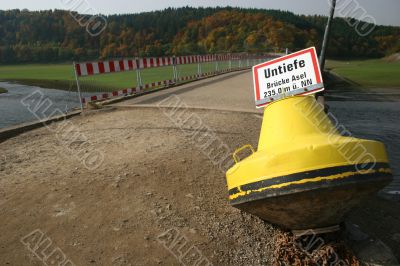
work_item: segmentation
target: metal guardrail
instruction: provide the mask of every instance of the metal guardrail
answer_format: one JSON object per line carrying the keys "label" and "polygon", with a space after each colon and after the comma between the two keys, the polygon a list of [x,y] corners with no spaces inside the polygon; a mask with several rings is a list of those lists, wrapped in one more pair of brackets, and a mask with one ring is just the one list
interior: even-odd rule
{"label": "metal guardrail", "polygon": [[[145,90],[174,86],[180,83],[201,79],[225,73],[246,69],[267,60],[277,57],[277,55],[268,54],[264,55],[236,54],[227,54],[225,55],[200,55],[163,57],[141,58],[124,59],[88,62],[73,63],[78,92],[82,109],[84,104],[89,102],[102,100],[139,93]],[[125,72],[132,72],[136,71],[136,83],[133,87],[112,91],[101,91],[95,95],[91,95],[84,97],[82,95],[82,89],[81,79],[87,77],[94,77],[94,76]],[[148,82],[144,82],[142,71],[155,68],[165,68],[167,67],[171,69],[169,79]],[[191,65],[190,70],[185,69],[186,65]]]}

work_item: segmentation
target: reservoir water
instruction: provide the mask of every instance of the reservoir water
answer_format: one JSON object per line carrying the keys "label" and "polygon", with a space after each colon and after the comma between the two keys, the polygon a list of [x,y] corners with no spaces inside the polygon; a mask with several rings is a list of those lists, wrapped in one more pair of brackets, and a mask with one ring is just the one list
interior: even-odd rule
{"label": "reservoir water", "polygon": [[338,89],[328,90],[327,97],[330,108],[330,112],[336,117],[340,125],[343,125],[355,137],[381,141],[385,144],[394,177],[392,184],[385,188],[382,195],[400,201],[400,88],[382,88],[359,90],[340,88]]}
{"label": "reservoir water", "polygon": [[[32,99],[35,98],[39,100],[42,95],[50,100],[52,104],[46,113],[51,113],[52,110],[58,109],[64,112],[70,111],[75,108],[79,108],[79,100],[76,92],[72,92],[53,89],[45,89],[37,87],[15,84],[4,82],[0,82],[0,87],[7,89],[8,93],[0,94],[0,129],[11,126],[27,122],[37,121],[37,118],[29,111],[27,107],[22,104],[21,100],[30,95]],[[39,93],[31,94],[38,91]]]}
{"label": "reservoir water", "polygon": [[397,198],[400,198],[400,102],[381,102],[359,101],[333,101],[328,103],[331,106],[330,111],[338,120],[340,124],[346,127],[355,137],[381,141],[385,144],[389,157],[390,162],[394,175],[395,181],[383,191]]}

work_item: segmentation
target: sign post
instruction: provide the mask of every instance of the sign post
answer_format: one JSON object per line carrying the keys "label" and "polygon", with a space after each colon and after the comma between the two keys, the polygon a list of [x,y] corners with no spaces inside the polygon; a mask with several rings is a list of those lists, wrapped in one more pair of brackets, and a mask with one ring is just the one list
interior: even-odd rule
{"label": "sign post", "polygon": [[78,96],[79,98],[81,111],[83,111],[83,101],[80,87],[79,76],[77,72],[76,66],[77,67],[75,62],[73,62],[74,72],[77,86]]}
{"label": "sign post", "polygon": [[135,60],[136,60],[136,72],[137,80],[136,93],[140,93],[138,92],[142,91],[143,87],[142,79],[141,74],[141,70],[140,61],[137,57]]}
{"label": "sign post", "polygon": [[253,67],[253,74],[255,94],[255,99],[257,108],[261,108],[272,102],[289,96],[298,95],[307,95],[316,93],[324,90],[324,86],[315,48],[312,47],[307,49],[291,54],[263,63]]}
{"label": "sign post", "polygon": [[331,29],[331,27],[335,11],[336,4],[336,0],[332,0],[331,5],[330,15],[328,18],[328,19],[324,35],[320,58],[320,66],[322,70],[323,71],[325,67],[325,56],[329,40]]}

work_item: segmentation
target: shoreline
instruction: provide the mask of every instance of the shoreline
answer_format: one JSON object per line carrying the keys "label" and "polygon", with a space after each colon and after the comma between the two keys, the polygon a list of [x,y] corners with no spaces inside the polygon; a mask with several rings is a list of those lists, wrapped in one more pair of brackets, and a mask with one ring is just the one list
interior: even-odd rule
{"label": "shoreline", "polygon": [[[342,90],[346,91],[363,92],[373,92],[386,91],[394,93],[400,93],[400,86],[364,86],[350,82],[347,79],[340,76],[333,72],[329,72],[329,77],[325,82],[327,86],[331,86],[331,90],[336,90],[339,92]],[[48,89],[54,89],[68,91],[75,89],[76,85],[75,81],[67,80],[47,80],[25,79],[1,79],[0,82],[6,82],[12,84],[17,84],[29,86],[34,86],[43,88]],[[116,87],[114,88],[108,88],[111,90],[118,90],[123,88]],[[1,90],[3,88],[0,88],[0,93],[2,93]],[[330,79],[334,76],[333,80]]]}
{"label": "shoreline", "polygon": [[[326,69],[327,76],[324,79],[324,83],[328,88],[332,88],[339,91],[359,91],[364,89],[377,91],[383,88],[398,89],[400,92],[400,76],[397,74],[400,69],[400,62],[389,63],[382,59],[370,59],[362,61],[358,60],[336,60],[328,59]],[[7,65],[0,66],[0,81],[14,83],[18,83],[22,85],[43,87],[42,88],[65,90],[66,91],[76,90],[76,83],[71,63],[65,62],[64,63]],[[81,79],[83,85],[82,90],[88,92],[97,91],[98,88],[105,92],[109,92],[131,87],[135,86],[135,73],[123,72],[125,73],[112,74],[112,76],[100,76],[90,79]],[[169,69],[155,69],[143,72],[147,83],[166,79],[171,74]],[[193,72],[193,67],[189,67],[181,70],[186,73]],[[248,83],[248,88],[252,87],[252,83]]]}
{"label": "shoreline", "polygon": [[[72,81],[64,80],[45,80],[25,79],[1,79],[0,82],[6,82],[12,84],[16,84],[35,87],[39,87],[47,89],[54,89],[68,91],[72,89],[72,88],[77,86],[74,84],[76,83],[72,84]],[[71,84],[73,85],[71,88]]]}

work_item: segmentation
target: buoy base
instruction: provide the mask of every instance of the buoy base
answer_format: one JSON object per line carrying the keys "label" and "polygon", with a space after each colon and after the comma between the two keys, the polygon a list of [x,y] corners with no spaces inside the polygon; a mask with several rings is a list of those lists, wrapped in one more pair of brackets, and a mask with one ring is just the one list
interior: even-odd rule
{"label": "buoy base", "polygon": [[374,194],[388,184],[389,178],[380,178],[374,179],[372,175],[372,179],[356,182],[339,182],[342,184],[314,184],[313,188],[310,187],[301,189],[297,188],[288,189],[285,195],[269,195],[256,199],[248,198],[248,201],[244,201],[235,203],[231,201],[233,206],[243,211],[259,217],[264,220],[289,230],[306,230],[310,228],[332,228],[343,222],[345,215],[367,197]]}
{"label": "buoy base", "polygon": [[328,227],[311,229],[303,230],[292,230],[292,233],[297,237],[312,235],[316,235],[335,232],[340,231],[341,228],[340,225],[337,225]]}

